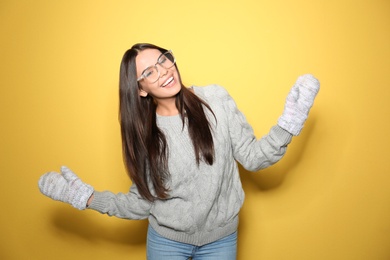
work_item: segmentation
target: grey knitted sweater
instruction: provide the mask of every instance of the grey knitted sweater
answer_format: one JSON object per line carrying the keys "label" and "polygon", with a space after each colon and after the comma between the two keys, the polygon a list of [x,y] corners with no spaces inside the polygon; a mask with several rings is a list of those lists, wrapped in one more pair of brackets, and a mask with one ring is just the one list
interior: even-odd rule
{"label": "grey knitted sweater", "polygon": [[196,162],[193,147],[186,126],[183,130],[181,116],[157,116],[157,124],[166,136],[169,149],[169,165],[170,179],[167,184],[170,190],[170,195],[168,199],[156,201],[152,203],[142,198],[139,194],[136,186],[132,185],[129,192],[115,194],[108,191],[101,192],[95,191],[93,200],[88,208],[113,216],[129,219],[143,219],[148,218],[150,225],[161,235],[169,239],[200,246],[215,241],[236,231],[238,224],[238,215],[244,200],[244,194],[236,161],[249,171],[255,171],[268,167],[281,159],[285,152],[287,145],[291,142],[292,135],[278,126],[274,126],[267,135],[257,140],[251,127],[247,122],[244,116],[237,108],[236,104],[224,88],[216,85],[211,85],[204,87],[193,87],[195,94],[209,104],[215,115],[217,120],[206,110],[212,125],[215,151],[215,161],[213,165],[202,163],[198,166]]}

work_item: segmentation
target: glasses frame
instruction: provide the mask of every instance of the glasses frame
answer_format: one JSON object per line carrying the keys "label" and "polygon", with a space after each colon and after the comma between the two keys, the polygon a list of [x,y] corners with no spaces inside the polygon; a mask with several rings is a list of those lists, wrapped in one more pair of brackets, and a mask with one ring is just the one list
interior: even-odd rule
{"label": "glasses frame", "polygon": [[[157,66],[158,65],[166,69],[169,69],[173,67],[176,63],[176,59],[174,55],[173,54],[172,50],[169,50],[161,54],[158,58],[156,63],[152,66],[147,67],[142,73],[140,77],[138,79],[137,77],[137,82],[138,82],[144,79],[145,80],[147,80],[147,78],[145,75],[145,71],[153,67],[155,68],[158,74],[157,79],[154,81],[153,82],[149,81],[150,84],[154,83],[158,81],[160,77],[160,72]],[[168,67],[168,68],[163,65],[160,61],[160,60],[162,56],[166,56],[166,54],[170,54],[173,58],[173,62],[172,66]]]}

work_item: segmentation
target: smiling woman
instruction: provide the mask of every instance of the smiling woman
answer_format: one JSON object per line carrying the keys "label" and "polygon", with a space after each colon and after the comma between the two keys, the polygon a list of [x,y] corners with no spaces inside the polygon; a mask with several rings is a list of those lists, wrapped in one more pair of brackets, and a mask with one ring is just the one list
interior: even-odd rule
{"label": "smiling woman", "polygon": [[[345,260],[390,259],[390,164],[388,148],[390,144],[390,75],[390,1],[382,0],[360,1],[353,0],[333,1],[202,0],[192,1],[162,0],[140,1],[98,1],[0,0],[0,68],[0,171],[1,216],[0,259],[145,259],[148,220],[135,221],[103,216],[92,210],[79,211],[64,203],[55,202],[42,195],[37,188],[37,180],[43,173],[66,164],[85,182],[93,186],[93,195],[103,190],[128,193],[131,182],[127,176],[122,157],[120,125],[118,121],[119,96],[118,91],[120,61],[129,44],[148,41],[173,50],[183,83],[199,97],[211,82],[221,84],[234,99],[259,138],[265,135],[282,111],[284,98],[298,74],[309,72],[321,78],[321,91],[299,138],[294,138],[284,158],[275,165],[262,171],[250,173],[240,166],[240,175],[245,195],[245,203],[239,214],[237,259]],[[180,115],[167,117],[155,113],[159,128],[167,138],[169,158],[180,159],[185,165],[169,176],[167,202],[181,199],[182,210],[195,218],[187,223],[202,228],[201,221],[195,221],[214,197],[218,197],[219,204],[228,197],[210,196],[197,206],[192,207],[185,204],[206,193],[213,184],[214,171],[207,169],[200,174],[193,174],[194,148],[191,142],[177,142],[184,137]],[[209,95],[206,99],[217,118],[217,127],[222,127],[221,102],[214,106]],[[187,185],[181,195],[170,193],[180,188],[179,182],[190,183],[203,177],[197,191]],[[220,132],[212,131],[215,146],[223,142]],[[226,217],[235,205],[230,203],[229,207],[218,207]],[[170,124],[176,126],[178,134],[168,134]],[[204,107],[208,119],[214,124],[214,116]],[[169,160],[169,170],[174,169],[174,161]],[[153,100],[140,97],[138,90],[135,95],[141,100]],[[144,109],[131,106],[132,100],[127,109]],[[133,205],[143,206],[139,199]],[[201,160],[200,167],[209,167]],[[183,131],[187,131],[187,118]],[[214,164],[220,161],[216,155]]]}
{"label": "smiling woman", "polygon": [[255,138],[253,130],[237,107],[234,101],[225,89],[217,85],[185,87],[182,83],[177,64],[172,52],[152,44],[136,44],[124,54],[121,64],[120,75],[120,117],[123,154],[128,173],[133,183],[128,193],[99,192],[81,181],[70,169],[63,167],[60,174],[53,172],[43,175],[38,182],[42,193],[56,200],[67,202],[79,209],[89,208],[108,215],[129,219],[148,219],[149,225],[147,240],[147,251],[148,259],[203,259],[207,257],[228,260],[236,260],[237,250],[237,233],[239,213],[244,201],[244,194],[237,165],[238,161],[246,170],[255,171],[265,168],[279,161],[284,155],[293,135],[299,135],[319,89],[319,82],[311,75],[300,76],[288,95],[284,111],[278,121],[277,125],[273,126],[268,134],[260,139]]}
{"label": "smiling woman", "polygon": [[[188,128],[196,154],[196,160],[198,164],[202,156],[211,165],[213,161],[213,142],[209,123],[204,111],[202,105],[211,111],[210,106],[182,84],[179,72],[175,64],[169,64],[169,69],[160,65],[162,56],[169,51],[151,44],[136,44],[124,54],[121,64],[120,79],[120,112],[123,148],[125,159],[129,174],[140,190],[142,195],[148,199],[154,200],[147,184],[148,180],[151,176],[156,194],[161,198],[165,198],[167,191],[163,184],[168,173],[167,150],[167,140],[156,123],[156,113],[162,116],[171,116],[180,115],[181,119],[188,118]],[[163,73],[157,73],[158,77],[149,80],[150,74],[144,74],[151,68],[158,70],[157,65]],[[146,164],[141,162],[148,162],[151,174],[148,178],[145,173]]]}

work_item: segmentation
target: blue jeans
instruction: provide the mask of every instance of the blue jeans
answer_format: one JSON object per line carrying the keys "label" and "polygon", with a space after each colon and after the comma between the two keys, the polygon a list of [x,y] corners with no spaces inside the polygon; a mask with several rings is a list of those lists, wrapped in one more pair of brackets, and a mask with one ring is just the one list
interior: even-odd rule
{"label": "blue jeans", "polygon": [[201,246],[196,246],[171,240],[161,236],[149,225],[147,239],[147,260],[185,260],[189,259],[198,260],[236,260],[237,248],[237,231],[230,235],[211,243]]}

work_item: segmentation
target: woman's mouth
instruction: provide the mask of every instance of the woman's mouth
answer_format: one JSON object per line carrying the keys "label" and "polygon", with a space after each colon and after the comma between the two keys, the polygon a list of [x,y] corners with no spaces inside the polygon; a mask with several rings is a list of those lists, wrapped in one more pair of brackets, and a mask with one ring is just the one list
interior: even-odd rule
{"label": "woman's mouth", "polygon": [[161,87],[165,87],[169,85],[172,85],[170,84],[174,82],[174,79],[172,75],[172,77],[168,78],[162,86],[161,84]]}

